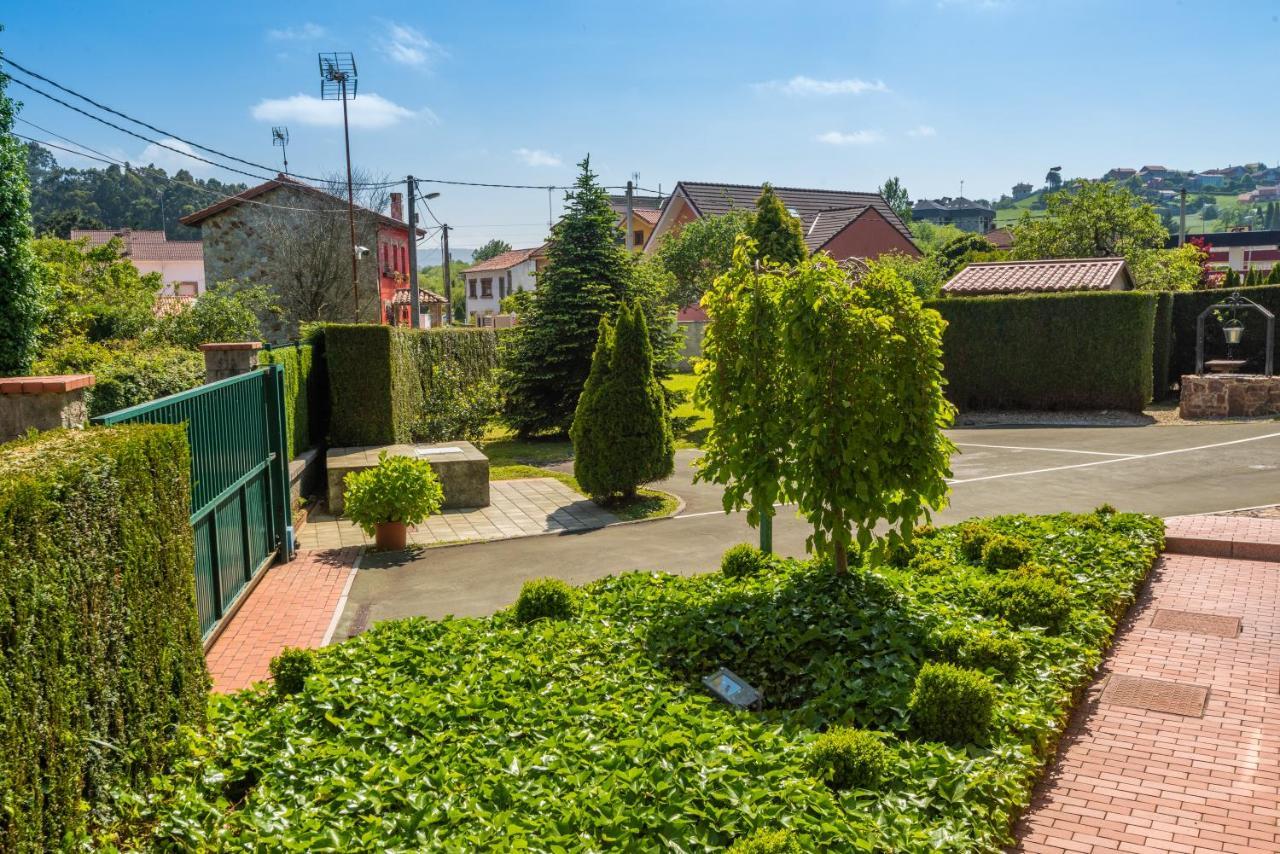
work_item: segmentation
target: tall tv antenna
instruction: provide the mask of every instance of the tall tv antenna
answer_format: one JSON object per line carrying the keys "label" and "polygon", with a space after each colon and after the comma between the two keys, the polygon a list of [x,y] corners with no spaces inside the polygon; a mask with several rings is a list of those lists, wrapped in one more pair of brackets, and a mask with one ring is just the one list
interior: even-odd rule
{"label": "tall tv antenna", "polygon": [[288,175],[287,149],[287,145],[289,141],[289,131],[287,127],[283,126],[276,126],[272,128],[272,136],[273,146],[282,148],[283,162],[283,172]]}
{"label": "tall tv antenna", "polygon": [[359,322],[358,268],[352,175],[349,138],[348,101],[356,97],[358,78],[355,60],[351,52],[331,52],[318,54],[321,83],[321,96],[323,100],[341,100],[342,104],[347,178],[354,321]]}

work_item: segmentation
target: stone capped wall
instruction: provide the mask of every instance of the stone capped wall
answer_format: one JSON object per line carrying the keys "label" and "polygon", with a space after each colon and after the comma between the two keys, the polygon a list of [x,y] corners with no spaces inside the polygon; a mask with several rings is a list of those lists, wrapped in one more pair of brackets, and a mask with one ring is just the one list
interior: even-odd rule
{"label": "stone capped wall", "polygon": [[1280,377],[1268,377],[1260,375],[1226,374],[1183,375],[1181,379],[1180,414],[1183,418],[1223,417],[1230,416],[1263,416],[1280,414]]}

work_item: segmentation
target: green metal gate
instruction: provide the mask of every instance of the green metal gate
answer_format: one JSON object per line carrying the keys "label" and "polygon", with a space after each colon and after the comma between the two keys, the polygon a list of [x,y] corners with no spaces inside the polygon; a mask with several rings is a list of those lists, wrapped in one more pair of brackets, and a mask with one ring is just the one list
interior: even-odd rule
{"label": "green metal gate", "polygon": [[284,424],[283,366],[273,365],[95,418],[98,424],[143,423],[185,423],[191,452],[192,499],[190,520],[195,534],[197,604],[203,633],[207,636],[248,582],[278,555],[288,560],[292,544],[286,541],[291,522]]}

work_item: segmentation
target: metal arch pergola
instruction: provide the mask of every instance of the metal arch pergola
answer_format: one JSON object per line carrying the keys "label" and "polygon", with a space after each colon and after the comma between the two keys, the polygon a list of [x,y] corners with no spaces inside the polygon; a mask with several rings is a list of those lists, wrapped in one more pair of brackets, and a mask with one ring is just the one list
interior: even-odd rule
{"label": "metal arch pergola", "polygon": [[1269,377],[1273,375],[1273,361],[1275,317],[1273,313],[1255,302],[1246,298],[1236,291],[1222,302],[1210,306],[1200,313],[1197,320],[1196,374],[1204,374],[1204,332],[1205,318],[1216,310],[1229,309],[1234,314],[1241,309],[1248,309],[1257,311],[1264,317],[1266,324],[1265,357],[1264,375]]}

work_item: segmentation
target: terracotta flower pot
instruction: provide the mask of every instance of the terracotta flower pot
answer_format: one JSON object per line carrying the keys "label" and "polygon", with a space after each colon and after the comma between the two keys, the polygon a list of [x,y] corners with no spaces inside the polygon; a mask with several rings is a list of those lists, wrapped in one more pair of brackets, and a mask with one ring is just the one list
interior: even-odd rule
{"label": "terracotta flower pot", "polygon": [[387,551],[403,550],[406,546],[407,538],[407,525],[403,522],[382,522],[375,525],[375,545],[378,550]]}

